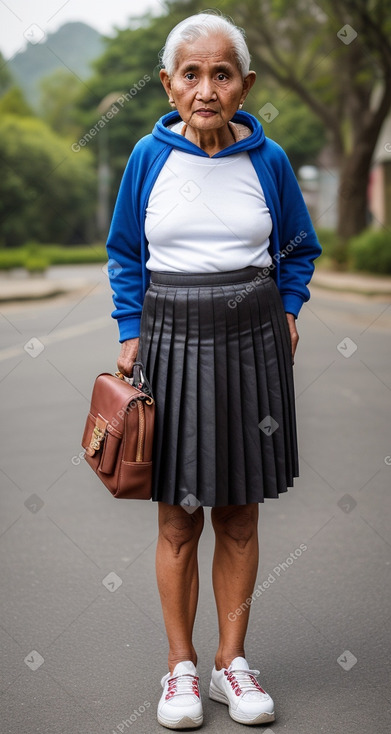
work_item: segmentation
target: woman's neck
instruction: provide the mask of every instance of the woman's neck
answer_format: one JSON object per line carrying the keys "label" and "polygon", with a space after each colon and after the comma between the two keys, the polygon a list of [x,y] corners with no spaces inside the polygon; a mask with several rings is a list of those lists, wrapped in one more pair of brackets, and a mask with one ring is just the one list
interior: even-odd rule
{"label": "woman's neck", "polygon": [[182,129],[182,135],[187,139],[202,149],[211,157],[236,142],[235,128],[228,122],[224,127],[211,130],[199,130],[186,124]]}

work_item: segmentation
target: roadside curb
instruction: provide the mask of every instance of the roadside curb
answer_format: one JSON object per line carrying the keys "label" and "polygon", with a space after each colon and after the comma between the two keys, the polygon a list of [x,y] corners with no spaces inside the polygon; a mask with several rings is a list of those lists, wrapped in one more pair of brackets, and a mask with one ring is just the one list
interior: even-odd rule
{"label": "roadside curb", "polygon": [[355,294],[370,297],[391,297],[391,278],[382,276],[364,275],[349,273],[342,273],[334,271],[315,271],[314,275],[309,286],[325,290],[332,291],[335,293]]}
{"label": "roadside curb", "polygon": [[12,281],[0,280],[0,304],[15,303],[48,299],[82,290],[88,287],[89,283],[86,279],[48,280],[38,279],[29,281],[24,279]]}

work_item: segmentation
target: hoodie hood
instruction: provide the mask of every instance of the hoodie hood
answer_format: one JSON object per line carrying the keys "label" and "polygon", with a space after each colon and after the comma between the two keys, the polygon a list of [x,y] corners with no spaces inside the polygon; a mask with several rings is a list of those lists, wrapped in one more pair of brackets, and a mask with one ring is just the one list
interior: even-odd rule
{"label": "hoodie hood", "polygon": [[[177,110],[167,114],[160,118],[153,129],[152,134],[155,138],[164,143],[169,145],[173,148],[204,157],[209,157],[207,153],[198,146],[191,142],[181,135],[169,129],[169,126],[173,125],[181,120]],[[238,111],[232,119],[232,122],[245,125],[252,131],[251,135],[229,146],[213,156],[213,158],[222,157],[258,148],[265,142],[265,134],[261,124],[253,115],[243,111]]]}

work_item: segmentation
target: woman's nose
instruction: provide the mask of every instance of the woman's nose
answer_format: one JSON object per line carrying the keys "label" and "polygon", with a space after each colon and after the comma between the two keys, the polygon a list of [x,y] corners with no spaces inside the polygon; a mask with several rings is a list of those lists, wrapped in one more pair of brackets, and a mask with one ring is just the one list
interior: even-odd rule
{"label": "woman's nose", "polygon": [[205,77],[200,79],[198,86],[197,93],[197,97],[201,102],[201,100],[206,102],[213,99],[216,99],[216,93],[214,89],[213,81],[209,77]]}

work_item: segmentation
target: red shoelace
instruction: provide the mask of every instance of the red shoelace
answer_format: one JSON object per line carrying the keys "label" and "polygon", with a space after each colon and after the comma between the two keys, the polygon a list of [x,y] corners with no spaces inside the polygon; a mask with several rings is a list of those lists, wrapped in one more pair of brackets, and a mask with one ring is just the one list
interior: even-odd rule
{"label": "red shoelace", "polygon": [[229,671],[225,669],[224,673],[232,688],[236,695],[239,696],[249,691],[254,691],[254,688],[264,695],[266,693],[254,676],[254,674],[259,674],[259,671],[241,670]]}
{"label": "red shoelace", "polygon": [[168,700],[175,695],[180,694],[193,694],[200,698],[199,687],[199,683],[198,685],[199,678],[190,674],[186,674],[175,677],[168,679],[168,690],[165,699]]}

